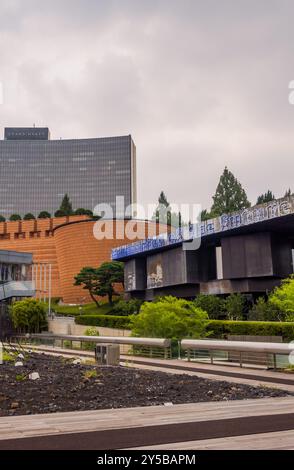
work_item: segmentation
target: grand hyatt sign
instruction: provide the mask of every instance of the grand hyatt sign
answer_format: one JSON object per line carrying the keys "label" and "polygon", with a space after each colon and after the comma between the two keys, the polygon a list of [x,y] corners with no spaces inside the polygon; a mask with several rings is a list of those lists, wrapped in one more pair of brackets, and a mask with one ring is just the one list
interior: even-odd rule
{"label": "grand hyatt sign", "polygon": [[190,229],[180,228],[169,234],[162,234],[157,237],[151,238],[116,248],[112,250],[112,259],[119,259],[145,252],[197,239],[211,235],[220,233],[261,222],[275,219],[289,215],[294,214],[294,195],[285,198],[276,200],[260,205],[229,214],[224,214],[218,217],[193,225]]}

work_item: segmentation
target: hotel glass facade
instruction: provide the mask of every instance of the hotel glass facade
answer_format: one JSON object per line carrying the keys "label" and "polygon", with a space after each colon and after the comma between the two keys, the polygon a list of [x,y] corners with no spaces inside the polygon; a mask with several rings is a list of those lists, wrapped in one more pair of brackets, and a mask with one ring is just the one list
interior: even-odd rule
{"label": "hotel glass facade", "polygon": [[44,140],[44,128],[38,140],[38,129],[11,129],[5,131],[5,140],[0,140],[0,214],[8,218],[13,212],[23,215],[30,212],[37,216],[42,211],[46,210],[53,214],[59,207],[65,192],[69,195],[74,209],[81,208],[93,210],[96,205],[102,203],[110,204],[115,212],[116,204],[116,196],[124,196],[125,207],[136,201],[136,148],[130,135],[126,136],[72,140]]}

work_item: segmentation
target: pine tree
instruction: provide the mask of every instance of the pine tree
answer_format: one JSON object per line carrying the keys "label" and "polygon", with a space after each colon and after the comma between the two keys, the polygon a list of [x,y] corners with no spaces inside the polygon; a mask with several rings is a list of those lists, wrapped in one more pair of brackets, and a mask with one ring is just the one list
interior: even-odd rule
{"label": "pine tree", "polygon": [[284,198],[285,197],[290,197],[292,194],[293,196],[293,194],[290,188],[285,192]]}
{"label": "pine tree", "polygon": [[219,183],[217,187],[215,195],[213,197],[213,204],[210,212],[216,216],[244,209],[250,207],[250,202],[248,201],[246,193],[241,184],[229,170],[226,166],[222,175],[221,175]]}
{"label": "pine tree", "polygon": [[159,223],[165,224],[169,226],[180,227],[185,223],[182,219],[182,216],[180,212],[172,212],[171,207],[164,192],[162,190],[158,199],[158,204],[154,213],[151,219]]}
{"label": "pine tree", "polygon": [[275,198],[274,193],[273,195],[272,191],[269,190],[265,193],[260,195],[257,199],[256,205],[261,204],[273,201]]}
{"label": "pine tree", "polygon": [[169,208],[170,204],[167,200],[165,193],[162,190],[158,199],[158,203],[166,207],[167,208]]}
{"label": "pine tree", "polygon": [[64,196],[61,204],[59,210],[60,211],[66,215],[72,215],[73,213],[72,203],[71,202],[69,198],[68,194],[64,194],[66,195]]}

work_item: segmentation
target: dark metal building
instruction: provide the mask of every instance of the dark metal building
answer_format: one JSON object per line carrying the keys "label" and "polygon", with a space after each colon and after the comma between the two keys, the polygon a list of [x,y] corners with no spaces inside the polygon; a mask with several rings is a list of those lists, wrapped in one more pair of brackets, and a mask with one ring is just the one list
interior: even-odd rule
{"label": "dark metal building", "polygon": [[136,148],[130,135],[126,136],[99,138],[66,140],[50,140],[50,134],[48,128],[6,128],[4,133],[5,139],[0,141],[0,214],[7,217],[13,213],[24,214],[30,212],[37,216],[40,212],[45,210],[54,213],[59,207],[64,194],[68,194],[75,209],[82,208],[93,210],[96,205],[102,203],[110,204],[115,212],[116,206],[116,196],[123,196],[125,207],[132,203],[136,202]]}
{"label": "dark metal building", "polygon": [[[159,295],[173,295],[181,297],[194,297],[199,293],[224,295],[236,292],[259,295],[268,291],[280,284],[281,280],[293,273],[294,247],[294,196],[286,198],[206,221],[185,239],[180,230],[164,239],[160,237],[117,248],[112,251],[112,259],[125,261],[125,290],[130,296],[150,300]],[[200,249],[195,250],[187,250],[188,245],[198,232],[201,237]]]}

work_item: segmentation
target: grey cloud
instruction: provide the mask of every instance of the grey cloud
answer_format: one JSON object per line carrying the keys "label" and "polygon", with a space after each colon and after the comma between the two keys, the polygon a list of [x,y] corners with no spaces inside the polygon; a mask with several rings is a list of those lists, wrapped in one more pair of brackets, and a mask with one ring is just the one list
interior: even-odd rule
{"label": "grey cloud", "polygon": [[243,184],[253,202],[258,194],[270,188],[279,196],[293,183],[293,136],[294,108],[288,102],[288,82],[294,79],[293,31],[294,4],[290,1],[216,1],[133,1],[53,0],[49,3],[26,0],[26,9],[19,0],[2,0],[0,7],[0,80],[4,83],[5,102],[0,108],[1,125],[49,125],[55,138],[85,137],[132,133],[137,146],[139,197],[144,202],[153,202],[163,188],[171,201],[199,202],[208,207],[220,173],[225,165],[229,166]]}

